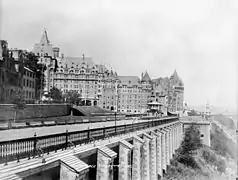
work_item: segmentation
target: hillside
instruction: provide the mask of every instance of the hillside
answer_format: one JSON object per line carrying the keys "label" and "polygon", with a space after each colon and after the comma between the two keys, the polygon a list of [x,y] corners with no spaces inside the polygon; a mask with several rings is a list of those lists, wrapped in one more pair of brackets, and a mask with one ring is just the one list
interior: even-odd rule
{"label": "hillside", "polygon": [[228,180],[233,173],[234,178],[235,168],[235,163],[234,159],[235,155],[234,146],[230,146],[230,143],[227,138],[223,131],[217,126],[213,123],[211,130],[211,147],[207,147],[202,145],[195,150],[190,154],[184,154],[182,149],[184,148],[182,143],[178,152],[174,157],[165,175],[164,174],[165,180],[178,180],[176,179],[185,180]]}

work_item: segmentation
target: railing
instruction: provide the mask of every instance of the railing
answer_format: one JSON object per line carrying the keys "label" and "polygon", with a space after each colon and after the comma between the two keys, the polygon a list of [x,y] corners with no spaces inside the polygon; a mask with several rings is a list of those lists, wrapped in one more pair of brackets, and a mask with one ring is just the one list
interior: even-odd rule
{"label": "railing", "polygon": [[80,144],[89,143],[96,140],[103,139],[120,134],[124,134],[130,132],[132,132],[143,129],[170,123],[178,121],[178,117],[170,117],[166,118],[163,118],[151,121],[147,121],[138,123],[120,125],[115,128],[115,126],[104,127],[102,128],[88,129],[80,131],[70,132],[67,131],[63,133],[55,134],[44,136],[37,136],[35,133],[33,137],[15,140],[7,141],[0,142],[0,163],[5,163],[7,166],[7,162],[17,160],[18,163],[22,158],[26,158],[30,159],[40,155],[41,154],[48,153],[54,151],[67,149],[70,146],[75,145],[75,146]]}

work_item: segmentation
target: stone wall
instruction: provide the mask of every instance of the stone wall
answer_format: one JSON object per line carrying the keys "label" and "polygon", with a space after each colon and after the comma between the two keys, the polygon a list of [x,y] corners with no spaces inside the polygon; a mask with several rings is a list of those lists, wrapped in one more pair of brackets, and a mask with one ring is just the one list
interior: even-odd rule
{"label": "stone wall", "polygon": [[[70,114],[70,106],[65,104],[29,104],[22,110],[18,110],[16,118],[16,120],[30,119],[33,118],[49,117],[60,116],[65,116]],[[0,120],[7,120],[12,119],[14,118],[15,110],[14,105],[12,104],[1,104],[0,107]]]}

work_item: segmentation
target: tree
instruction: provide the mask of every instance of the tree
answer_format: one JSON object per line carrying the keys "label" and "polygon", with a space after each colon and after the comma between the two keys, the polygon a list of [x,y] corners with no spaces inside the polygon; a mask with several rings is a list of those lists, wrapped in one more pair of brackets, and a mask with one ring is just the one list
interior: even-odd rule
{"label": "tree", "polygon": [[82,96],[76,91],[71,90],[69,91],[65,94],[66,103],[67,102],[71,104],[74,104],[79,105],[81,101],[80,97]]}
{"label": "tree", "polygon": [[24,97],[24,93],[21,91],[20,91],[16,93],[13,100],[14,107],[15,111],[14,116],[14,123],[16,120],[18,111],[25,108],[26,104]]}
{"label": "tree", "polygon": [[49,96],[51,98],[55,101],[59,101],[58,102],[63,100],[63,96],[61,90],[57,89],[59,88],[53,87],[54,88],[50,89]]}
{"label": "tree", "polygon": [[183,154],[188,154],[190,155],[196,150],[202,146],[201,140],[200,136],[201,138],[200,132],[198,128],[199,127],[194,124],[191,125],[186,129],[184,138],[181,144],[181,148],[180,153]]}

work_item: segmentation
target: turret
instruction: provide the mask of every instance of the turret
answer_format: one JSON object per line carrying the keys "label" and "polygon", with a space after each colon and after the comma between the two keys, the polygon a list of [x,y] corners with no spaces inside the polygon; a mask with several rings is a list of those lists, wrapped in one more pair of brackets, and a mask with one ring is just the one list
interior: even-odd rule
{"label": "turret", "polygon": [[58,47],[54,47],[53,50],[53,54],[54,58],[58,58],[59,57],[59,53],[60,49]]}

